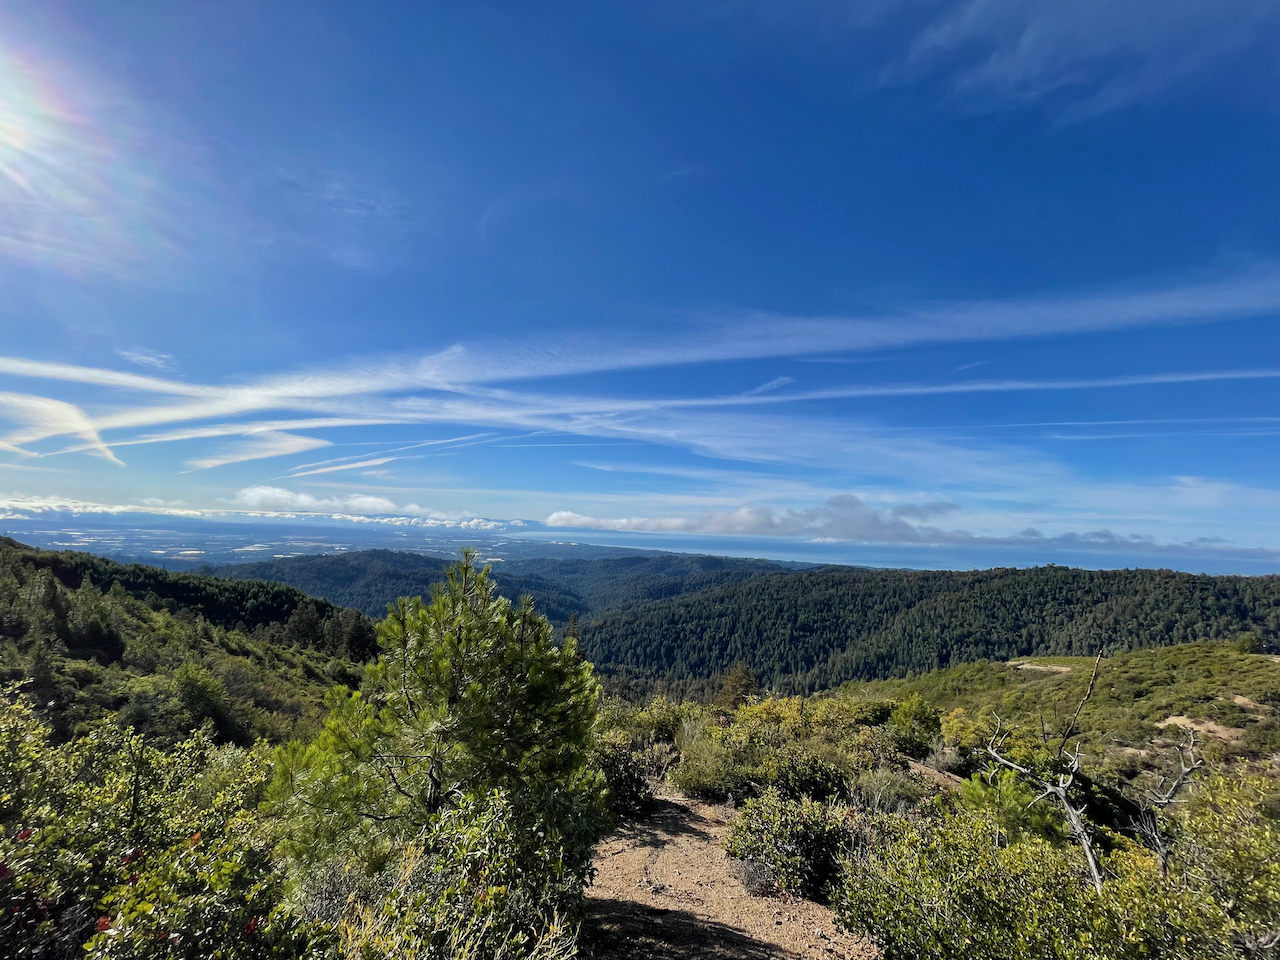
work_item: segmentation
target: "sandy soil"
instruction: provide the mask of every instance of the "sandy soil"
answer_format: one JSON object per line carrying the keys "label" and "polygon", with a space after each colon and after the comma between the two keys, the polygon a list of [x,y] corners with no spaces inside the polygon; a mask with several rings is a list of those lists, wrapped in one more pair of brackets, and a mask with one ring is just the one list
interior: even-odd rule
{"label": "sandy soil", "polygon": [[1255,713],[1264,714],[1271,713],[1271,708],[1263,704],[1241,695],[1235,695],[1231,698],[1233,703]]}
{"label": "sandy soil", "polygon": [[1234,742],[1243,739],[1245,731],[1239,728],[1230,728],[1211,720],[1203,719],[1195,719],[1182,715],[1175,715],[1158,722],[1156,726],[1161,727],[1176,726],[1186,729],[1193,729],[1199,733],[1225,741]]}
{"label": "sandy soil", "polygon": [[1031,671],[1057,673],[1071,673],[1073,668],[1067,665],[1039,664],[1022,661],[1009,662],[1009,666],[1022,670]]}
{"label": "sandy soil", "polygon": [[733,958],[737,960],[772,960],[778,958],[827,958],[831,960],[871,960],[879,955],[868,943],[838,932],[828,908],[807,901],[753,897],[732,874],[721,842],[728,828],[721,809],[676,796],[659,796],[646,814],[624,825],[598,846],[595,864],[599,873],[588,893],[587,945],[594,957],[627,960],[684,960],[688,958]]}

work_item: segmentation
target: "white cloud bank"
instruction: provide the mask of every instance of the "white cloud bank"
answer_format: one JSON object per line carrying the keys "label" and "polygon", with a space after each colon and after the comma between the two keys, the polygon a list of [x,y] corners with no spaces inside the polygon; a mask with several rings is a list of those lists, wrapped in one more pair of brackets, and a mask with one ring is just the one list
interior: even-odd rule
{"label": "white cloud bank", "polygon": [[1244,555],[1280,557],[1280,551],[1234,547],[1218,539],[1203,538],[1189,542],[1163,543],[1142,534],[1118,534],[1106,529],[1083,532],[1070,532],[1047,536],[1031,527],[1011,536],[983,536],[961,529],[944,529],[921,522],[957,512],[957,506],[943,501],[878,508],[853,494],[842,494],[809,508],[777,510],[761,505],[745,505],[729,511],[714,511],[694,516],[660,517],[598,518],[567,511],[555,511],[544,521],[548,527],[623,532],[768,537],[829,542],[846,542],[898,546],[1010,546],[1029,545],[1079,550],[1145,552],[1213,550]]}
{"label": "white cloud bank", "polygon": [[317,497],[310,494],[267,485],[259,485],[240,489],[229,502],[237,509],[254,512],[303,513],[321,513],[384,514],[398,512],[398,506],[388,498],[364,494],[353,494],[341,497]]}
{"label": "white cloud bank", "polygon": [[266,485],[242,488],[219,509],[201,509],[185,507],[182,502],[148,498],[129,504],[110,504],[56,496],[0,495],[0,519],[27,519],[54,514],[89,515],[95,514],[116,515],[135,513],[201,518],[214,518],[230,516],[277,517],[281,518],[305,516],[359,523],[467,530],[497,531],[527,525],[521,520],[499,520],[446,513],[411,503],[401,506],[384,497],[365,494],[354,494],[338,497],[317,497],[310,494]]}
{"label": "white cloud bank", "polygon": [[713,512],[694,517],[637,517],[621,519],[592,518],[567,511],[555,511],[546,520],[546,526],[642,532],[682,533],[830,539],[904,543],[932,542],[941,532],[918,526],[910,522],[955,512],[955,505],[942,502],[877,509],[851,493],[830,498],[820,505],[799,510],[791,509],[779,511],[758,505],[745,505],[730,511]]}

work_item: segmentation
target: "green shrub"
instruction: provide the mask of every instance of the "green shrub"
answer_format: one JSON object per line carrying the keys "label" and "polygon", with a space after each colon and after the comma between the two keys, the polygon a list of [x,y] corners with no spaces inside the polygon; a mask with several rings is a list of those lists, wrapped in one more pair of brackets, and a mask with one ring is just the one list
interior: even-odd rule
{"label": "green shrub", "polygon": [[[311,744],[291,743],[277,752],[275,773],[268,795],[271,811],[288,823],[283,851],[299,869],[337,857],[360,856],[374,870],[425,827],[431,817],[461,799],[503,789],[526,811],[536,811],[543,828],[567,836],[603,825],[604,778],[589,766],[599,689],[590,665],[579,657],[573,637],[556,644],[551,626],[527,601],[516,607],[496,593],[487,568],[476,569],[474,551],[465,551],[463,562],[449,569],[447,584],[437,586],[429,603],[404,597],[377,628],[382,655],[366,672],[365,689],[359,693],[337,688],[326,698],[331,711],[319,736]],[[585,857],[578,848],[570,851],[584,872],[590,860],[588,843]],[[586,818],[560,822],[556,817]]]}
{"label": "green shrub", "polygon": [[576,918],[572,913],[581,889],[581,878],[562,855],[562,840],[534,829],[505,793],[497,792],[470,799],[440,813],[383,871],[371,877],[361,875],[359,863],[347,865],[336,878],[339,891],[312,891],[312,898],[322,901],[319,911],[313,902],[310,912],[335,911],[330,918],[338,933],[337,953],[344,960],[432,960],[569,957],[575,955]]}
{"label": "green shrub", "polygon": [[653,800],[653,789],[645,775],[645,762],[636,756],[626,735],[619,732],[598,735],[593,752],[594,765],[603,773],[607,791],[609,806],[614,816],[638,813]]}
{"label": "green shrub", "polygon": [[1264,648],[1264,644],[1256,635],[1251,632],[1246,632],[1239,635],[1235,640],[1230,643],[1231,648],[1237,652],[1245,654],[1259,654],[1263,652]]}
{"label": "green shrub", "polygon": [[662,696],[657,696],[641,711],[637,719],[650,733],[654,741],[674,742],[679,728],[684,719],[689,716],[691,711],[689,705],[673,702]]}
{"label": "green shrub", "polygon": [[769,788],[758,798],[745,802],[734,822],[724,847],[730,856],[764,865],[771,873],[780,891],[825,900],[832,883],[838,878],[840,857],[846,855],[857,834],[850,809],[837,804],[823,803],[804,797],[797,800],[787,800],[774,788]]}
{"label": "green shrub", "polygon": [[1258,776],[1228,777],[1218,773],[1197,786],[1177,821],[1178,841],[1173,850],[1172,872],[1202,891],[1206,898],[1222,905],[1229,937],[1249,954],[1267,955],[1260,945],[1275,941],[1280,930],[1280,814],[1277,782]]}
{"label": "green shrub", "polygon": [[906,755],[918,760],[926,758],[941,733],[941,720],[938,712],[917,693],[913,693],[894,707],[887,724],[899,750]]}
{"label": "green shrub", "polygon": [[840,925],[874,940],[888,960],[1124,960],[1159,957],[1163,960],[1203,960],[1230,956],[1212,906],[1198,896],[1160,879],[1151,856],[1128,849],[1109,860],[1112,876],[1100,896],[1087,881],[1078,849],[1031,838],[1007,846],[995,844],[996,826],[989,818],[965,812],[943,817],[882,817],[878,822],[879,836],[856,850],[848,862],[836,912]]}
{"label": "green shrub", "polygon": [[697,739],[685,744],[682,750],[680,762],[669,772],[669,778],[674,787],[686,796],[714,802],[722,802],[730,799],[737,800],[756,795],[759,791],[762,777],[758,769],[741,761],[732,748],[715,740]]}
{"label": "green shrub", "polygon": [[1003,768],[988,774],[975,774],[961,785],[960,801],[965,807],[977,814],[985,816],[994,824],[996,842],[1013,842],[1032,835],[1050,841],[1060,841],[1066,838],[1067,832],[1060,810],[1043,799],[1038,801],[1035,792],[1021,780],[1014,771]]}
{"label": "green shrub", "polygon": [[784,800],[795,801],[805,797],[821,801],[846,798],[849,792],[847,775],[839,767],[807,750],[796,748],[786,748],[775,753],[765,764],[765,771],[769,782]]}
{"label": "green shrub", "polygon": [[858,770],[850,779],[850,798],[857,805],[871,812],[884,812],[905,813],[936,791],[907,772],[887,765],[882,765],[871,769]]}
{"label": "green shrub", "polygon": [[311,933],[282,910],[282,877],[272,869],[271,845],[254,812],[268,770],[263,753],[215,747],[199,736],[165,752],[145,744],[141,738],[107,725],[61,746],[50,743],[51,730],[20,700],[0,701],[0,956],[50,959],[82,956],[88,941],[92,956],[257,958],[302,951]]}

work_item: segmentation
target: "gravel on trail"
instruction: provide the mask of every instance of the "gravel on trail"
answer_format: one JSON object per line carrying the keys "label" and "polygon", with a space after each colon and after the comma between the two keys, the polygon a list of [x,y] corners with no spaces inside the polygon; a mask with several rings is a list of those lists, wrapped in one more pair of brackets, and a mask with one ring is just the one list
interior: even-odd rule
{"label": "gravel on trail", "polygon": [[584,932],[589,955],[601,960],[682,960],[698,958],[745,960],[818,960],[873,960],[880,955],[869,943],[838,931],[828,907],[801,899],[752,896],[737,879],[722,846],[732,811],[680,797],[659,795],[646,812],[622,825],[599,845],[594,862],[598,873],[588,892],[588,914]]}

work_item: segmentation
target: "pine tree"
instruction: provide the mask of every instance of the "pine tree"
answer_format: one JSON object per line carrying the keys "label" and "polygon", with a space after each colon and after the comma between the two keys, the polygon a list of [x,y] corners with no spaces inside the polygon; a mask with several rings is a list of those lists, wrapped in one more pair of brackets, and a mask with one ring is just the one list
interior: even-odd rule
{"label": "pine tree", "polygon": [[518,607],[496,594],[487,568],[476,569],[474,552],[468,549],[427,601],[402,598],[378,627],[381,657],[368,671],[362,693],[338,689],[330,698],[331,713],[320,736],[307,748],[295,743],[281,750],[270,798],[303,826],[293,836],[292,853],[309,861],[340,845],[351,845],[369,855],[415,833],[442,808],[497,789],[509,793],[521,808],[546,820],[547,829],[576,829],[573,822],[556,823],[556,816],[581,817],[571,798],[596,796],[601,786],[587,764],[599,690],[590,665],[580,658],[572,637],[557,646],[549,623],[526,598]]}

